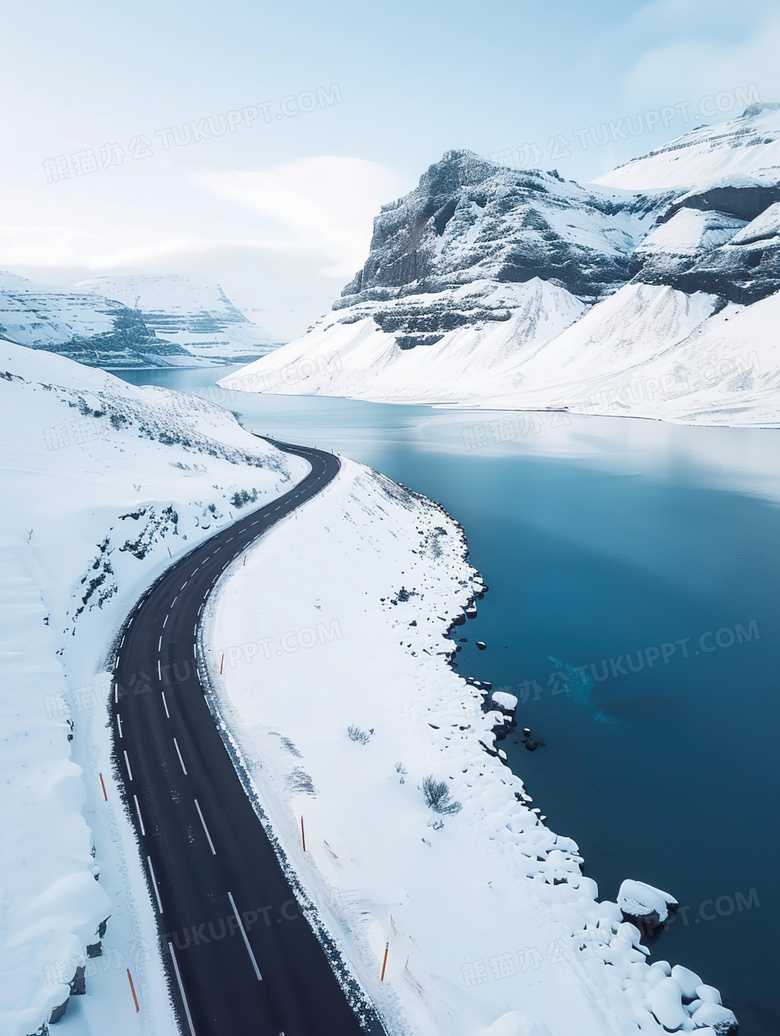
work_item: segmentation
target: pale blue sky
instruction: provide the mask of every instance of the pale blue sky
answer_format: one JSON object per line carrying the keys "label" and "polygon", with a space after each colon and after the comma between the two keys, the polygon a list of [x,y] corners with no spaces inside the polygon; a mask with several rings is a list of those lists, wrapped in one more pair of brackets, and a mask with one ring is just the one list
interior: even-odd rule
{"label": "pale blue sky", "polygon": [[[200,272],[221,281],[229,292],[257,308],[256,318],[281,337],[295,334],[324,310],[366,254],[372,218],[379,204],[411,188],[425,168],[447,149],[466,147],[484,155],[524,145],[539,165],[585,181],[697,124],[732,117],[738,109],[686,121],[682,113],[708,95],[756,86],[763,100],[780,99],[780,10],[765,0],[746,0],[738,6],[718,0],[573,3],[483,2],[374,5],[347,0],[334,7],[305,2],[287,6],[228,0],[220,5],[148,0],[118,6],[89,1],[33,2],[4,11],[1,67],[3,156],[0,171],[0,267],[59,284],[103,272]],[[664,106],[681,105],[662,127],[636,138],[589,147],[588,127]],[[181,145],[161,131],[177,126],[178,141],[189,140],[189,123],[233,111],[241,121],[231,133]],[[290,96],[314,110],[283,116],[279,105]],[[337,103],[315,106],[318,88]],[[98,168],[88,173],[89,153],[90,148]],[[43,163],[63,155],[59,169]],[[262,113],[251,107],[272,102]]]}

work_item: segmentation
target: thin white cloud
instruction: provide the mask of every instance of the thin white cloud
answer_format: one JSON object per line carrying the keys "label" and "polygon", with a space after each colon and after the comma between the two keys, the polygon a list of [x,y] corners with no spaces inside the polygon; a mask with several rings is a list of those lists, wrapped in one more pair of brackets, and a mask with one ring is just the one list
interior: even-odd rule
{"label": "thin white cloud", "polygon": [[[777,56],[780,51],[780,15],[776,9],[753,23],[752,29],[745,37],[744,28],[751,21],[745,17],[740,23],[744,32],[738,33],[739,25],[730,41],[698,39],[685,39],[687,28],[707,24],[707,5],[700,0],[690,0],[674,7],[665,0],[659,0],[640,11],[637,23],[672,30],[675,13],[678,19],[674,39],[649,49],[628,73],[626,85],[631,95],[644,103],[668,104],[688,101],[695,107],[702,97],[756,85],[761,100],[780,100],[780,65]],[[736,116],[739,112],[735,110],[726,117]],[[729,4],[732,18],[734,5]],[[753,4],[753,8],[766,6]]]}
{"label": "thin white cloud", "polygon": [[324,263],[323,274],[336,277],[350,276],[363,264],[368,252],[373,219],[382,204],[394,199],[409,187],[396,171],[380,163],[354,158],[331,156],[317,156],[279,165],[267,170],[203,173],[193,175],[193,181],[219,199],[252,211],[277,225],[285,233],[273,242],[265,241],[264,247],[282,250],[294,249],[321,256]]}

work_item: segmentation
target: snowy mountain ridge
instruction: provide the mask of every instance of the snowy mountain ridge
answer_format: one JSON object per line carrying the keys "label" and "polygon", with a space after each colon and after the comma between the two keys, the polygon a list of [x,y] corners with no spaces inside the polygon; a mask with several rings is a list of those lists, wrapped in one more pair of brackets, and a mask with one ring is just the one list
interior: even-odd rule
{"label": "snowy mountain ridge", "polygon": [[[422,402],[501,409],[561,409],[723,424],[779,424],[780,357],[771,329],[780,305],[780,106],[752,105],[740,117],[720,126],[700,128],[584,188],[555,172],[506,169],[466,151],[450,151],[422,175],[418,187],[377,215],[368,260],[324,318],[299,339],[223,381],[231,388],[299,393],[321,393],[395,402]],[[291,382],[282,375],[289,366],[312,372]]]}
{"label": "snowy mountain ridge", "polygon": [[55,352],[91,366],[110,368],[187,366],[207,366],[214,363],[249,362],[275,347],[270,338],[231,303],[219,285],[196,278],[174,276],[98,277],[81,283],[72,290],[41,285],[0,270],[0,338],[30,347]]}

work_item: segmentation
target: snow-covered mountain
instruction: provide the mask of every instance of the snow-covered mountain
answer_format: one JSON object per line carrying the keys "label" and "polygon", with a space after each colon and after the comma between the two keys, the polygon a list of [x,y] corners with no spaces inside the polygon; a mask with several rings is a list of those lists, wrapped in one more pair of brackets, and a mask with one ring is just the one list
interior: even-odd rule
{"label": "snow-covered mountain", "polygon": [[579,412],[628,414],[724,424],[780,424],[780,359],[772,328],[780,300],[780,107],[754,104],[738,118],[721,126],[698,129],[588,187],[564,180],[555,172],[519,171],[497,166],[468,152],[449,152],[423,175],[415,191],[383,209],[375,222],[369,258],[329,313],[303,337],[225,380],[232,387],[261,391],[333,394],[389,401],[415,401],[515,409],[570,408]]}
{"label": "snow-covered mountain", "polygon": [[263,355],[278,345],[262,328],[252,322],[231,302],[218,284],[201,278],[185,275],[129,275],[125,276],[101,276],[78,283],[75,288],[116,300],[137,313],[158,338],[173,343],[198,358],[222,363],[247,361]]}
{"label": "snow-covered mountain", "polygon": [[0,337],[15,343],[61,354],[88,365],[106,368],[200,366],[223,362],[247,362],[262,356],[274,346],[266,334],[232,305],[218,286],[187,277],[127,277],[99,278],[80,284],[73,290],[41,285],[0,270]]}

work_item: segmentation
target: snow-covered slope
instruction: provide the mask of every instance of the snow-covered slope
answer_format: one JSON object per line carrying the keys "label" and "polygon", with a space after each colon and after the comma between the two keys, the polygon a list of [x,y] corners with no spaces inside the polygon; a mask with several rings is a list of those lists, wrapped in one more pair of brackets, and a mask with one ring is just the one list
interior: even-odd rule
{"label": "snow-covered slope", "polygon": [[[130,824],[126,822],[113,775],[106,726],[110,679],[105,667],[110,645],[131,604],[170,560],[231,518],[239,490],[272,499],[305,473],[308,466],[245,432],[227,412],[193,396],[131,386],[102,371],[88,369],[63,358],[0,341],[0,459],[5,503],[0,518],[0,612],[2,616],[0,798],[3,833],[0,855],[0,1027],[3,1036],[29,1036],[68,998],[69,983],[84,973],[89,997],[72,997],[66,1013],[69,1030],[80,1035],[165,1036],[176,1030],[155,945],[155,923]],[[142,1015],[134,1016],[125,969],[130,967],[142,999]],[[102,957],[89,959],[86,947],[102,948]],[[106,785],[108,801],[103,801],[99,773]],[[100,924],[111,915],[105,934]]]}
{"label": "snow-covered slope", "polygon": [[730,176],[750,176],[764,178],[774,182],[780,181],[780,104],[766,102],[751,105],[737,118],[712,126],[701,126],[648,153],[621,166],[595,181],[609,187],[636,190],[680,188]]}
{"label": "snow-covered slope", "polygon": [[[739,120],[691,133],[656,153],[645,170],[648,192],[584,188],[550,173],[501,169],[466,152],[451,152],[424,174],[417,189],[377,216],[369,259],[329,314],[301,338],[225,380],[226,385],[248,391],[323,393],[374,399],[522,409],[569,408],[583,412],[618,413],[717,423],[780,424],[780,400],[775,396],[778,373],[771,305],[759,305],[780,292],[780,109],[753,105]],[[698,156],[690,174],[704,178],[673,190],[664,165],[682,150]]]}
{"label": "snow-covered slope", "polygon": [[134,275],[130,276],[101,276],[76,284],[77,289],[116,300],[140,314],[146,325],[159,337],[176,344],[198,358],[219,362],[243,362],[263,355],[277,345],[260,327],[253,323],[236,307],[232,304],[218,284],[197,277],[180,275]]}

